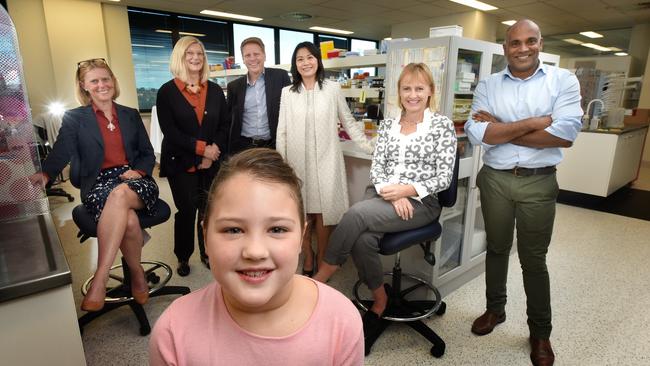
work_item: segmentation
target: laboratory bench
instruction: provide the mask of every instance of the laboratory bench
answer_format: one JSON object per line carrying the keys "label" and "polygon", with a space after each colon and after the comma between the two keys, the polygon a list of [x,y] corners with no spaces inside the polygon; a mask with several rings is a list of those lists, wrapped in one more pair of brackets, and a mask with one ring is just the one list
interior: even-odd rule
{"label": "laboratory bench", "polygon": [[0,334],[0,351],[4,363],[14,365],[43,365],[48,364],[71,365],[86,365],[77,319],[71,284],[72,278],[51,215],[47,214],[25,216],[0,222],[0,323],[2,327]]}
{"label": "laboratory bench", "polygon": [[562,150],[564,155],[562,161],[557,167],[557,178],[560,189],[575,192],[605,197],[637,179],[648,129],[648,123],[643,124],[627,125],[623,128],[611,128],[592,130],[584,130],[580,132],[572,147]]}

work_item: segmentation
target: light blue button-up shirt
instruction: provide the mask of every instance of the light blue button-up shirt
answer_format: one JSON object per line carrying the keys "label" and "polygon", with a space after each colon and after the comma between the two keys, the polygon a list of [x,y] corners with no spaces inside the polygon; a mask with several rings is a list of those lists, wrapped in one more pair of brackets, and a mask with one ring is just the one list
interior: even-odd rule
{"label": "light blue button-up shirt", "polygon": [[271,135],[270,130],[267,112],[267,107],[265,91],[265,84],[264,73],[262,73],[253,84],[247,77],[247,84],[244,105],[244,109],[242,117],[242,131],[241,135],[246,137],[266,140],[271,139]]}
{"label": "light blue button-up shirt", "polygon": [[482,142],[489,122],[473,121],[472,114],[484,110],[505,123],[514,122],[527,118],[551,115],[553,122],[545,131],[557,137],[570,141],[574,141],[581,129],[581,117],[583,113],[580,103],[580,87],[576,76],[567,70],[540,63],[533,75],[523,80],[512,75],[507,67],[502,71],[480,81],[475,90],[472,106],[472,113],[465,125],[465,131],[473,145],[481,144],[484,148],[484,164],[496,169],[510,169],[516,167],[534,168],[557,165],[562,159],[561,148],[534,148],[508,143],[493,145]]}

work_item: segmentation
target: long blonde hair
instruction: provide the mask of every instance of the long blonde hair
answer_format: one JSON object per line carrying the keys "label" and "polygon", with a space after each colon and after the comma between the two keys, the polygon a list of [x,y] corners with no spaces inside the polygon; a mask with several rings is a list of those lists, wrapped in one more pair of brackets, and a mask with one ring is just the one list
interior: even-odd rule
{"label": "long blonde hair", "polygon": [[209,72],[209,67],[205,48],[202,42],[198,39],[192,36],[184,36],[178,40],[173,49],[170,61],[170,70],[173,76],[184,82],[188,82],[188,72],[185,63],[185,54],[187,50],[191,45],[196,44],[200,46],[203,53],[203,65],[200,74],[200,82],[203,83],[208,80]]}
{"label": "long blonde hair", "polygon": [[75,96],[77,101],[83,106],[91,105],[92,101],[90,94],[83,88],[82,84],[84,81],[86,74],[93,69],[100,68],[106,69],[111,77],[114,85],[114,93],[112,99],[114,100],[118,98],[120,94],[120,90],[118,82],[111,69],[103,58],[98,58],[81,61],[77,65],[77,71],[75,75]]}

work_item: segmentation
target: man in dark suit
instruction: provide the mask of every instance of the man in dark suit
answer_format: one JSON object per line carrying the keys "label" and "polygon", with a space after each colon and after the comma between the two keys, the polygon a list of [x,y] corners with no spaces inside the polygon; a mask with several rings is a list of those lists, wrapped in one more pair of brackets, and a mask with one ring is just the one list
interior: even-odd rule
{"label": "man in dark suit", "polygon": [[279,113],[281,92],[283,87],[291,84],[287,71],[283,70],[263,67],[266,59],[264,42],[256,37],[251,37],[242,41],[240,46],[244,64],[248,70],[247,75],[233,81],[227,85],[227,101],[231,124],[228,136],[228,154],[231,155],[250,148],[259,147],[266,147],[275,148],[275,142]]}

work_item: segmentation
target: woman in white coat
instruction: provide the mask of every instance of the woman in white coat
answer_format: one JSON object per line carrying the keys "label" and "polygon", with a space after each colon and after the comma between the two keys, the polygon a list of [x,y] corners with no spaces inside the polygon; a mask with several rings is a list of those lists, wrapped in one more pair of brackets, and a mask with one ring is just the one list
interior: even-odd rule
{"label": "woman in white coat", "polygon": [[337,224],[349,205],[345,168],[338,135],[339,120],[348,134],[363,150],[372,153],[372,146],[365,136],[363,124],[353,118],[337,83],[324,79],[324,70],[319,49],[312,42],[304,42],[297,45],[292,57],[291,71],[293,83],[282,90],[281,102],[276,141],[276,148],[290,164],[303,182],[302,192],[309,223],[303,242],[304,261],[303,266],[303,274],[311,276],[314,270],[314,256],[311,246],[311,225],[315,227],[317,238],[317,262],[322,261],[329,238],[330,230],[329,226]]}

